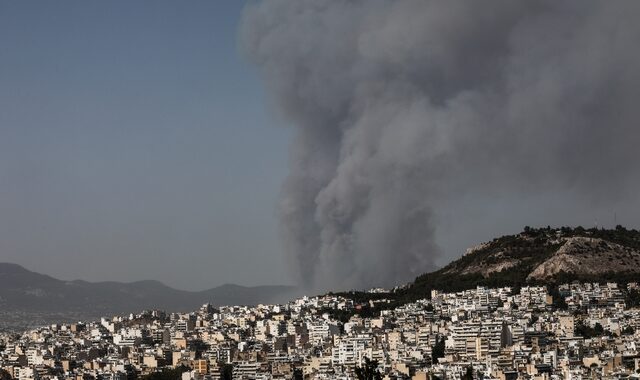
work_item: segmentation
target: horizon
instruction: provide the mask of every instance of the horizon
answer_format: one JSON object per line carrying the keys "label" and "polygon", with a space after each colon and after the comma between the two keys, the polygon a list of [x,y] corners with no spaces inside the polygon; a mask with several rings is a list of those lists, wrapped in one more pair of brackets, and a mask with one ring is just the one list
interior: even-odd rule
{"label": "horizon", "polygon": [[[158,279],[143,279],[128,281],[116,281],[112,280],[92,281],[84,280],[79,278],[71,279],[65,279],[57,278],[46,273],[37,272],[17,263],[9,262],[0,262],[0,267],[5,266],[14,266],[31,273],[42,275],[66,282],[87,282],[97,284],[111,282],[126,284],[132,284],[148,282],[154,282],[176,290],[190,292],[199,292],[232,286],[247,288],[280,287],[286,287],[302,291],[306,290],[293,284],[249,285],[238,283],[225,283],[201,289],[183,289],[172,286]],[[489,243],[503,237],[525,235],[530,231],[542,230],[560,231],[566,228],[574,230],[578,230],[582,229],[586,232],[595,231],[618,231],[619,229],[632,232],[638,232],[638,229],[632,227],[617,225],[612,228],[605,228],[601,226],[585,227],[580,225],[572,226],[524,226],[521,231],[512,235],[508,235],[496,236],[492,239],[480,242],[474,245],[468,247],[466,252],[462,252],[461,255],[452,258],[450,262],[436,268],[431,272],[426,272],[419,275],[417,277],[437,271],[462,258],[468,254],[468,250]],[[370,288],[335,289],[331,288],[325,290],[326,292],[367,291],[370,289],[381,288],[380,286],[374,286]],[[402,287],[414,283],[414,278],[406,283],[394,285]]]}
{"label": "horizon", "polygon": [[91,281],[78,278],[62,279],[64,278],[57,278],[48,274],[35,271],[18,263],[10,262],[0,262],[0,267],[4,267],[8,266],[12,267],[16,267],[27,272],[52,278],[59,281],[66,282],[86,282],[95,284],[106,283],[117,283],[128,284],[147,283],[151,282],[160,284],[167,287],[177,290],[189,292],[201,292],[209,290],[227,287],[257,288],[270,287],[295,287],[295,285],[285,284],[263,285],[254,285],[254,286],[235,283],[225,283],[202,289],[189,290],[185,289],[176,288],[156,279],[142,279],[130,281],[117,281],[111,280]]}

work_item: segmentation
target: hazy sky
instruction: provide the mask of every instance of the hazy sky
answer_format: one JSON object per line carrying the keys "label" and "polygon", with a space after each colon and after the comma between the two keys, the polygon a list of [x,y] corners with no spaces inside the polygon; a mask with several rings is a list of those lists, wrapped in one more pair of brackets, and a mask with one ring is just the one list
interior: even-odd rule
{"label": "hazy sky", "polygon": [[237,26],[244,1],[59,1],[0,1],[0,261],[16,262],[31,269],[65,279],[112,280],[157,279],[181,288],[200,289],[228,282],[251,284],[289,283],[279,246],[275,208],[278,189],[286,173],[288,130],[275,126],[254,69],[237,53]]}
{"label": "hazy sky", "polygon": [[285,252],[307,286],[321,289],[402,284],[460,254],[465,246],[509,232],[521,231],[523,225],[612,225],[617,221],[631,227],[638,226],[640,111],[636,103],[640,96],[639,1],[627,0],[608,2],[581,0],[486,1],[396,0],[263,0],[247,9],[241,31],[243,45],[260,71],[275,106],[295,128],[289,174],[284,185],[279,209]]}
{"label": "hazy sky", "polygon": [[[316,275],[318,287],[335,285],[341,268],[355,273],[353,284],[412,278],[407,268],[416,270],[446,263],[469,246],[506,233],[517,233],[525,225],[640,225],[640,214],[636,106],[630,103],[639,89],[636,38],[634,1],[615,7],[584,6],[579,2],[539,7],[518,6],[473,9],[473,3],[407,1],[277,0],[260,2],[241,23],[244,0],[132,1],[0,1],[0,259],[63,279],[120,280],[156,279],[182,289],[202,289],[230,282],[248,285],[292,283]],[[513,85],[518,99],[497,91],[490,98],[484,90],[498,83]],[[584,128],[574,120],[600,113],[608,115]],[[356,260],[345,260],[357,239],[362,240]],[[431,183],[423,173],[433,170],[442,176]],[[352,266],[375,257],[374,268]],[[404,216],[420,208],[415,224]],[[411,175],[395,181],[398,167]],[[583,9],[569,24],[562,17]],[[445,138],[441,145],[423,132]],[[500,134],[486,133],[495,121]],[[315,268],[324,264],[331,277]],[[476,61],[491,69],[477,70]],[[375,159],[377,150],[390,155]],[[379,197],[361,205],[373,193]],[[303,252],[305,244],[319,246]]]}

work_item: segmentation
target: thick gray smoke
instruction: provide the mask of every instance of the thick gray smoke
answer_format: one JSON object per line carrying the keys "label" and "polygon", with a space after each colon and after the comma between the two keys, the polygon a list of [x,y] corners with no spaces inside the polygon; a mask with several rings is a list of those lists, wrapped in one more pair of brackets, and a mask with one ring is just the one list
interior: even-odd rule
{"label": "thick gray smoke", "polygon": [[280,209],[285,250],[302,282],[317,288],[400,284],[433,267],[439,249],[434,239],[435,224],[434,213],[443,201],[451,202],[466,192],[498,193],[504,191],[530,193],[545,189],[568,189],[586,197],[616,196],[631,188],[637,190],[640,107],[640,1],[529,1],[321,0],[271,0],[254,3],[245,10],[240,39],[251,60],[260,67],[277,110],[297,129],[291,153],[291,172],[283,187]]}

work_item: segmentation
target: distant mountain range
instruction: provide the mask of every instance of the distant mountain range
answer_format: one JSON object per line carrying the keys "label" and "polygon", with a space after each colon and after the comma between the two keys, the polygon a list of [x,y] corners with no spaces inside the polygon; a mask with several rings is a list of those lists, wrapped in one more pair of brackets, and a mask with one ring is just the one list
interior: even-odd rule
{"label": "distant mountain range", "polygon": [[9,319],[2,316],[19,316],[24,325],[30,325],[30,320],[47,322],[50,316],[61,320],[85,318],[86,319],[109,315],[141,311],[145,309],[159,309],[169,311],[192,311],[207,302],[215,306],[226,305],[251,305],[262,303],[284,302],[297,295],[296,288],[288,286],[265,286],[247,287],[229,284],[202,291],[193,292],[174,289],[158,281],[141,281],[128,283],[112,282],[63,281],[46,275],[30,271],[19,265],[8,263],[0,263],[0,326]]}
{"label": "distant mountain range", "polygon": [[[376,298],[388,299],[387,308],[422,298],[429,298],[431,290],[456,291],[483,286],[491,287],[508,286],[516,287],[541,284],[555,288],[558,284],[574,281],[607,282],[640,282],[640,232],[619,226],[615,229],[553,228],[527,228],[519,234],[503,236],[469,249],[463,256],[437,271],[421,275],[412,282],[389,293],[380,294],[360,292],[337,293],[367,305],[366,301]],[[251,305],[261,303],[285,302],[300,295],[295,287],[283,286],[267,286],[249,287],[226,285],[199,292],[176,290],[157,281],[142,281],[129,283],[109,282],[64,281],[30,271],[16,264],[0,263],[0,329],[72,320],[96,318],[102,316],[140,311],[146,309],[160,309],[168,311],[191,311],[205,303],[215,305]]]}

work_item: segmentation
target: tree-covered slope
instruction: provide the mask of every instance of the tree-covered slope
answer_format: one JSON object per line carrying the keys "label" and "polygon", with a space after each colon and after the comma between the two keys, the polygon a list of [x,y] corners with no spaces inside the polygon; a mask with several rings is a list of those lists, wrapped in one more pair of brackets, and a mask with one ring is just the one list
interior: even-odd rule
{"label": "tree-covered slope", "polygon": [[[469,249],[463,256],[437,271],[423,274],[410,283],[396,289],[390,293],[372,293],[356,291],[337,293],[364,305],[364,312],[374,314],[381,308],[388,308],[419,299],[430,298],[432,290],[451,292],[474,288],[478,286],[495,287],[519,287],[529,285],[548,285],[553,289],[559,284],[575,281],[588,282],[640,282],[640,232],[619,226],[614,229],[585,229],[581,227],[543,228],[533,228],[527,227],[519,234],[503,236]],[[387,301],[371,308],[367,306],[368,302],[383,299]]]}
{"label": "tree-covered slope", "polygon": [[455,291],[472,288],[476,286],[521,286],[531,284],[554,284],[573,281],[591,281],[598,282],[615,281],[619,282],[640,281],[640,232],[619,226],[615,229],[591,229],[563,227],[558,229],[525,227],[522,234],[503,236],[468,250],[466,254],[437,271],[424,274],[416,278],[414,282],[398,292],[400,296],[412,298],[417,297],[422,298],[433,289],[445,291]]}

